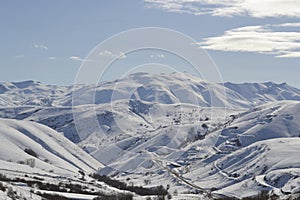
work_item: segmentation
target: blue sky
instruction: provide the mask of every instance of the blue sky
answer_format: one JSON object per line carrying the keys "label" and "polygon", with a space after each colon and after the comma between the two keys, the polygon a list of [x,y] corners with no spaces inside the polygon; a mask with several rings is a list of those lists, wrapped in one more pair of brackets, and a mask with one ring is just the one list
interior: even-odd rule
{"label": "blue sky", "polygon": [[[0,23],[1,29],[0,46],[0,81],[20,81],[30,79],[46,83],[68,85],[73,83],[81,62],[96,45],[113,35],[133,28],[152,27],[159,27],[173,29],[192,37],[201,46],[206,49],[219,68],[224,81],[241,82],[257,82],[274,81],[279,83],[286,82],[300,88],[300,69],[299,65],[300,57],[300,2],[296,0],[196,0],[66,0],[39,1],[35,0],[20,1],[14,0],[6,0],[0,2]],[[169,56],[161,52],[147,52],[142,56],[136,56],[140,63],[147,62],[167,63],[180,66],[184,64],[174,60]],[[129,66],[133,63],[132,59],[124,58],[121,63],[125,66]]]}

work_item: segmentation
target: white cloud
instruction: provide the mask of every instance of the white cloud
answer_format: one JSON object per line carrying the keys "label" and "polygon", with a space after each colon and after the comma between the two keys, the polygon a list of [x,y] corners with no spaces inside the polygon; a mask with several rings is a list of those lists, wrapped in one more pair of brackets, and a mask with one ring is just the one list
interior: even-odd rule
{"label": "white cloud", "polygon": [[70,56],[69,59],[77,61],[84,61],[84,59],[80,58],[82,57],[76,56]]}
{"label": "white cloud", "polygon": [[34,44],[34,48],[38,49],[47,50],[48,50],[48,47],[42,44]]}
{"label": "white cloud", "polygon": [[153,55],[150,55],[150,58],[161,58],[161,59],[165,58],[165,55],[163,54],[157,54]]}
{"label": "white cloud", "polygon": [[[206,38],[203,41],[198,43],[202,48],[206,49],[223,51],[242,52],[254,52],[268,54],[273,54],[277,57],[300,57],[299,53],[294,53],[300,51],[300,32],[276,31],[274,29],[279,27],[283,27],[288,24],[278,24],[276,25],[252,26],[248,26],[234,29],[226,31],[223,35],[214,37]],[[297,24],[290,23],[288,26],[296,26]]]}
{"label": "white cloud", "polygon": [[144,0],[147,7],[161,9],[170,12],[187,13],[197,15],[207,14],[217,16],[230,16],[243,15],[255,17],[259,18],[268,17],[280,17],[284,16],[291,17],[300,17],[300,0]]}
{"label": "white cloud", "polygon": [[111,58],[118,57],[118,59],[122,59],[126,58],[126,56],[123,52],[115,53],[114,53],[110,51],[106,50],[104,51],[99,53],[98,55],[100,56],[109,57]]}
{"label": "white cloud", "polygon": [[300,52],[285,52],[285,53],[281,55],[277,55],[276,57],[281,58],[300,58]]}
{"label": "white cloud", "polygon": [[48,57],[49,60],[55,60],[57,58],[55,57]]}
{"label": "white cloud", "polygon": [[300,23],[285,23],[276,25],[274,26],[278,27],[300,27]]}
{"label": "white cloud", "polygon": [[70,56],[69,59],[71,60],[83,62],[95,62],[95,60],[93,60],[82,58],[79,56]]}

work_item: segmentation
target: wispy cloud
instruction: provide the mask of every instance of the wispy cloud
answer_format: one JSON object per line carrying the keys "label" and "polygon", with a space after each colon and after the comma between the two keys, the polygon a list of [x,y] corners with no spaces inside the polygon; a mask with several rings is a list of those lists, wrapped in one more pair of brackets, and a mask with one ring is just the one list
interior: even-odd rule
{"label": "wispy cloud", "polygon": [[123,52],[115,53],[114,53],[110,51],[106,50],[102,52],[101,52],[98,54],[99,56],[108,57],[112,58],[117,57],[120,59],[122,59],[126,58],[126,56]]}
{"label": "wispy cloud", "polygon": [[222,35],[214,37],[206,38],[201,42],[197,43],[203,48],[206,49],[222,51],[241,52],[253,52],[265,54],[273,54],[277,57],[300,57],[299,50],[300,52],[300,32],[286,31],[276,31],[275,28],[288,26],[293,27],[299,24],[293,24],[292,23],[288,24],[266,25],[260,26],[249,26],[232,29],[227,31]]}
{"label": "wispy cloud", "polygon": [[166,57],[165,56],[164,54],[157,54],[153,55],[150,55],[150,58],[158,58],[162,59]]}
{"label": "wispy cloud", "polygon": [[70,56],[69,59],[77,61],[81,61],[81,62],[86,60],[78,56]]}
{"label": "wispy cloud", "polygon": [[287,52],[284,54],[282,54],[275,57],[284,58],[300,58],[300,51],[298,52]]}
{"label": "wispy cloud", "polygon": [[55,57],[48,57],[49,60],[55,60],[57,58]]}
{"label": "wispy cloud", "polygon": [[[112,58],[125,59],[126,57],[127,56],[123,53],[122,52],[116,53],[111,52],[111,51],[106,50],[97,54],[102,57]],[[70,56],[69,59],[77,61],[79,61],[84,62],[82,61],[91,62],[96,62],[96,58],[95,60],[89,60],[82,58],[79,56]]]}
{"label": "wispy cloud", "polygon": [[254,17],[258,18],[269,17],[280,17],[284,16],[291,17],[300,17],[300,0],[144,0],[147,7],[161,9],[169,12],[186,13],[197,15],[209,14],[215,16],[232,16],[241,15]]}
{"label": "wispy cloud", "polygon": [[70,56],[69,59],[71,60],[83,62],[97,62],[95,60],[82,58],[79,56]]}
{"label": "wispy cloud", "polygon": [[274,27],[300,27],[300,23],[284,23],[282,24],[274,25]]}
{"label": "wispy cloud", "polygon": [[47,50],[48,50],[48,47],[42,44],[34,44],[34,48],[38,49]]}

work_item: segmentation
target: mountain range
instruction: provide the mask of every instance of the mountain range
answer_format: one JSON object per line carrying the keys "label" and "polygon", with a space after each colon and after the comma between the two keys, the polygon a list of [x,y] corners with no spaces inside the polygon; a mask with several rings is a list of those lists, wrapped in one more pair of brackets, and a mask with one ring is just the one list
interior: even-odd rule
{"label": "mountain range", "polygon": [[[6,82],[0,84],[0,135],[1,139],[0,152],[0,173],[9,169],[31,173],[33,169],[25,164],[35,158],[34,169],[51,176],[81,177],[79,171],[87,174],[96,172],[101,175],[106,175],[131,184],[147,187],[167,184],[174,199],[186,198],[197,199],[243,198],[256,195],[262,191],[266,191],[281,198],[296,198],[300,191],[300,160],[298,159],[300,151],[300,90],[285,83],[278,84],[270,82],[262,83],[212,83],[186,73],[159,74],[135,73],[117,80],[91,85],[55,86],[32,81],[18,82]],[[112,187],[111,191],[118,191]]]}
{"label": "mountain range", "polygon": [[17,82],[5,82],[0,84],[0,107],[31,106],[36,106],[57,107],[77,105],[109,103],[116,100],[126,100],[131,99],[164,104],[185,103],[206,107],[215,106],[213,107],[242,108],[248,108],[270,102],[285,100],[300,100],[300,90],[285,83],[278,84],[270,82],[260,83],[248,83],[236,84],[228,82],[226,83],[214,83],[206,81],[198,77],[185,73],[177,73],[156,75],[145,73],[135,73],[114,81],[100,83],[92,85],[79,85],[67,86],[45,85],[38,82],[31,81]]}

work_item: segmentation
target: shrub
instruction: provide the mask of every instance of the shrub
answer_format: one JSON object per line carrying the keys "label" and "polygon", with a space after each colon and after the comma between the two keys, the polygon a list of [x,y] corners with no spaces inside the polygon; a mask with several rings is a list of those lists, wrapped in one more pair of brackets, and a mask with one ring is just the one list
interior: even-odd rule
{"label": "shrub", "polygon": [[25,161],[19,161],[16,163],[20,164],[25,165]]}
{"label": "shrub", "polygon": [[203,123],[201,126],[202,128],[207,129],[209,128],[207,124]]}
{"label": "shrub", "polygon": [[31,158],[25,160],[25,164],[33,168],[35,167],[35,159]]}
{"label": "shrub", "polygon": [[1,174],[0,175],[0,181],[10,181],[11,179],[6,176],[7,175]]}
{"label": "shrub", "polygon": [[31,149],[27,149],[27,147],[24,151],[28,154],[34,157],[38,158],[38,154]]}
{"label": "shrub", "polygon": [[6,187],[4,186],[2,182],[0,182],[0,190],[4,192],[6,191]]}

